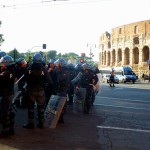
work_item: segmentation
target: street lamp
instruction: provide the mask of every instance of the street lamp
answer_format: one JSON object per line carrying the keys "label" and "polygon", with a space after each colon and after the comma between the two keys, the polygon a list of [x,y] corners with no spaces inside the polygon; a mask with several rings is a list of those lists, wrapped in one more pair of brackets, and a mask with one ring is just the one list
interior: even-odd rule
{"label": "street lamp", "polygon": [[96,48],[96,44],[91,44],[87,43],[87,47],[91,48],[90,49],[90,55],[89,53],[90,57],[90,62],[91,64],[91,60],[94,55],[93,56],[92,49],[93,47]]}

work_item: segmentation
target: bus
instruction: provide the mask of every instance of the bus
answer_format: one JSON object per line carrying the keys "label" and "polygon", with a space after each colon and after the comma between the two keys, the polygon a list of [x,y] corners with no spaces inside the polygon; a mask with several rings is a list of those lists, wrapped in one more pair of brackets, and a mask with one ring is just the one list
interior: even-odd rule
{"label": "bus", "polygon": [[112,68],[100,68],[99,70],[102,76],[102,78],[106,76],[106,75],[110,75],[112,71]]}
{"label": "bus", "polygon": [[130,67],[126,67],[125,66],[121,67],[115,67],[111,69],[114,70],[115,74],[119,79],[119,81],[120,81],[124,83],[128,82],[132,82],[134,84],[137,78],[137,76],[136,75]]}
{"label": "bus", "polygon": [[102,82],[107,83],[108,83],[108,75],[109,77],[112,71],[112,68],[100,68],[99,70],[101,74],[102,78]]}

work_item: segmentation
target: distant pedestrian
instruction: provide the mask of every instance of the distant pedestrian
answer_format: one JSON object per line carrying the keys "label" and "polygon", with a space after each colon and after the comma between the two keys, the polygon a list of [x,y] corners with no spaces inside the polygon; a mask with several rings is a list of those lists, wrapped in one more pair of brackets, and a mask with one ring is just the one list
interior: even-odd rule
{"label": "distant pedestrian", "polygon": [[145,79],[145,74],[143,72],[142,76],[142,80],[144,80],[145,81],[144,77]]}
{"label": "distant pedestrian", "polygon": [[114,75],[114,71],[112,71],[110,76],[109,83],[110,87],[113,87],[111,86],[115,87],[114,82],[115,82]]}

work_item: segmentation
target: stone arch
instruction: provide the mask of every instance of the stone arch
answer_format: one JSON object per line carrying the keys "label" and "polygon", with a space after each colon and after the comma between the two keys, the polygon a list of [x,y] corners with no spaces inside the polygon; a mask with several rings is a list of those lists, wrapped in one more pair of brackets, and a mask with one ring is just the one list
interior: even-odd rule
{"label": "stone arch", "polygon": [[110,51],[108,51],[107,56],[108,60],[107,58],[107,65],[110,66]]}
{"label": "stone arch", "polygon": [[112,65],[115,66],[116,56],[116,52],[114,48],[112,51]]}
{"label": "stone arch", "polygon": [[104,65],[106,65],[106,51],[104,51]]}
{"label": "stone arch", "polygon": [[144,46],[142,50],[142,62],[146,62],[149,58],[149,47],[148,46]]}
{"label": "stone arch", "polygon": [[122,51],[119,47],[118,52],[118,62],[119,64],[122,60]]}
{"label": "stone arch", "polygon": [[108,44],[108,48],[111,48],[111,42],[109,40]]}
{"label": "stone arch", "polygon": [[138,64],[139,62],[139,51],[138,47],[134,47],[133,50],[132,54],[133,56],[133,64]]}
{"label": "stone arch", "polygon": [[133,44],[139,44],[139,37],[134,37],[133,40]]}
{"label": "stone arch", "polygon": [[128,47],[126,47],[124,53],[124,65],[129,65],[130,61],[130,51]]}

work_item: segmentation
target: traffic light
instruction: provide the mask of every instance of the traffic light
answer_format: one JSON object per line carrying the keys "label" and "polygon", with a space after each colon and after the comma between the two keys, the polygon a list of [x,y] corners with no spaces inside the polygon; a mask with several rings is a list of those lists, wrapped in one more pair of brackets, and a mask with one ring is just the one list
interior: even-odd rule
{"label": "traffic light", "polygon": [[43,49],[46,49],[46,44],[43,44]]}

